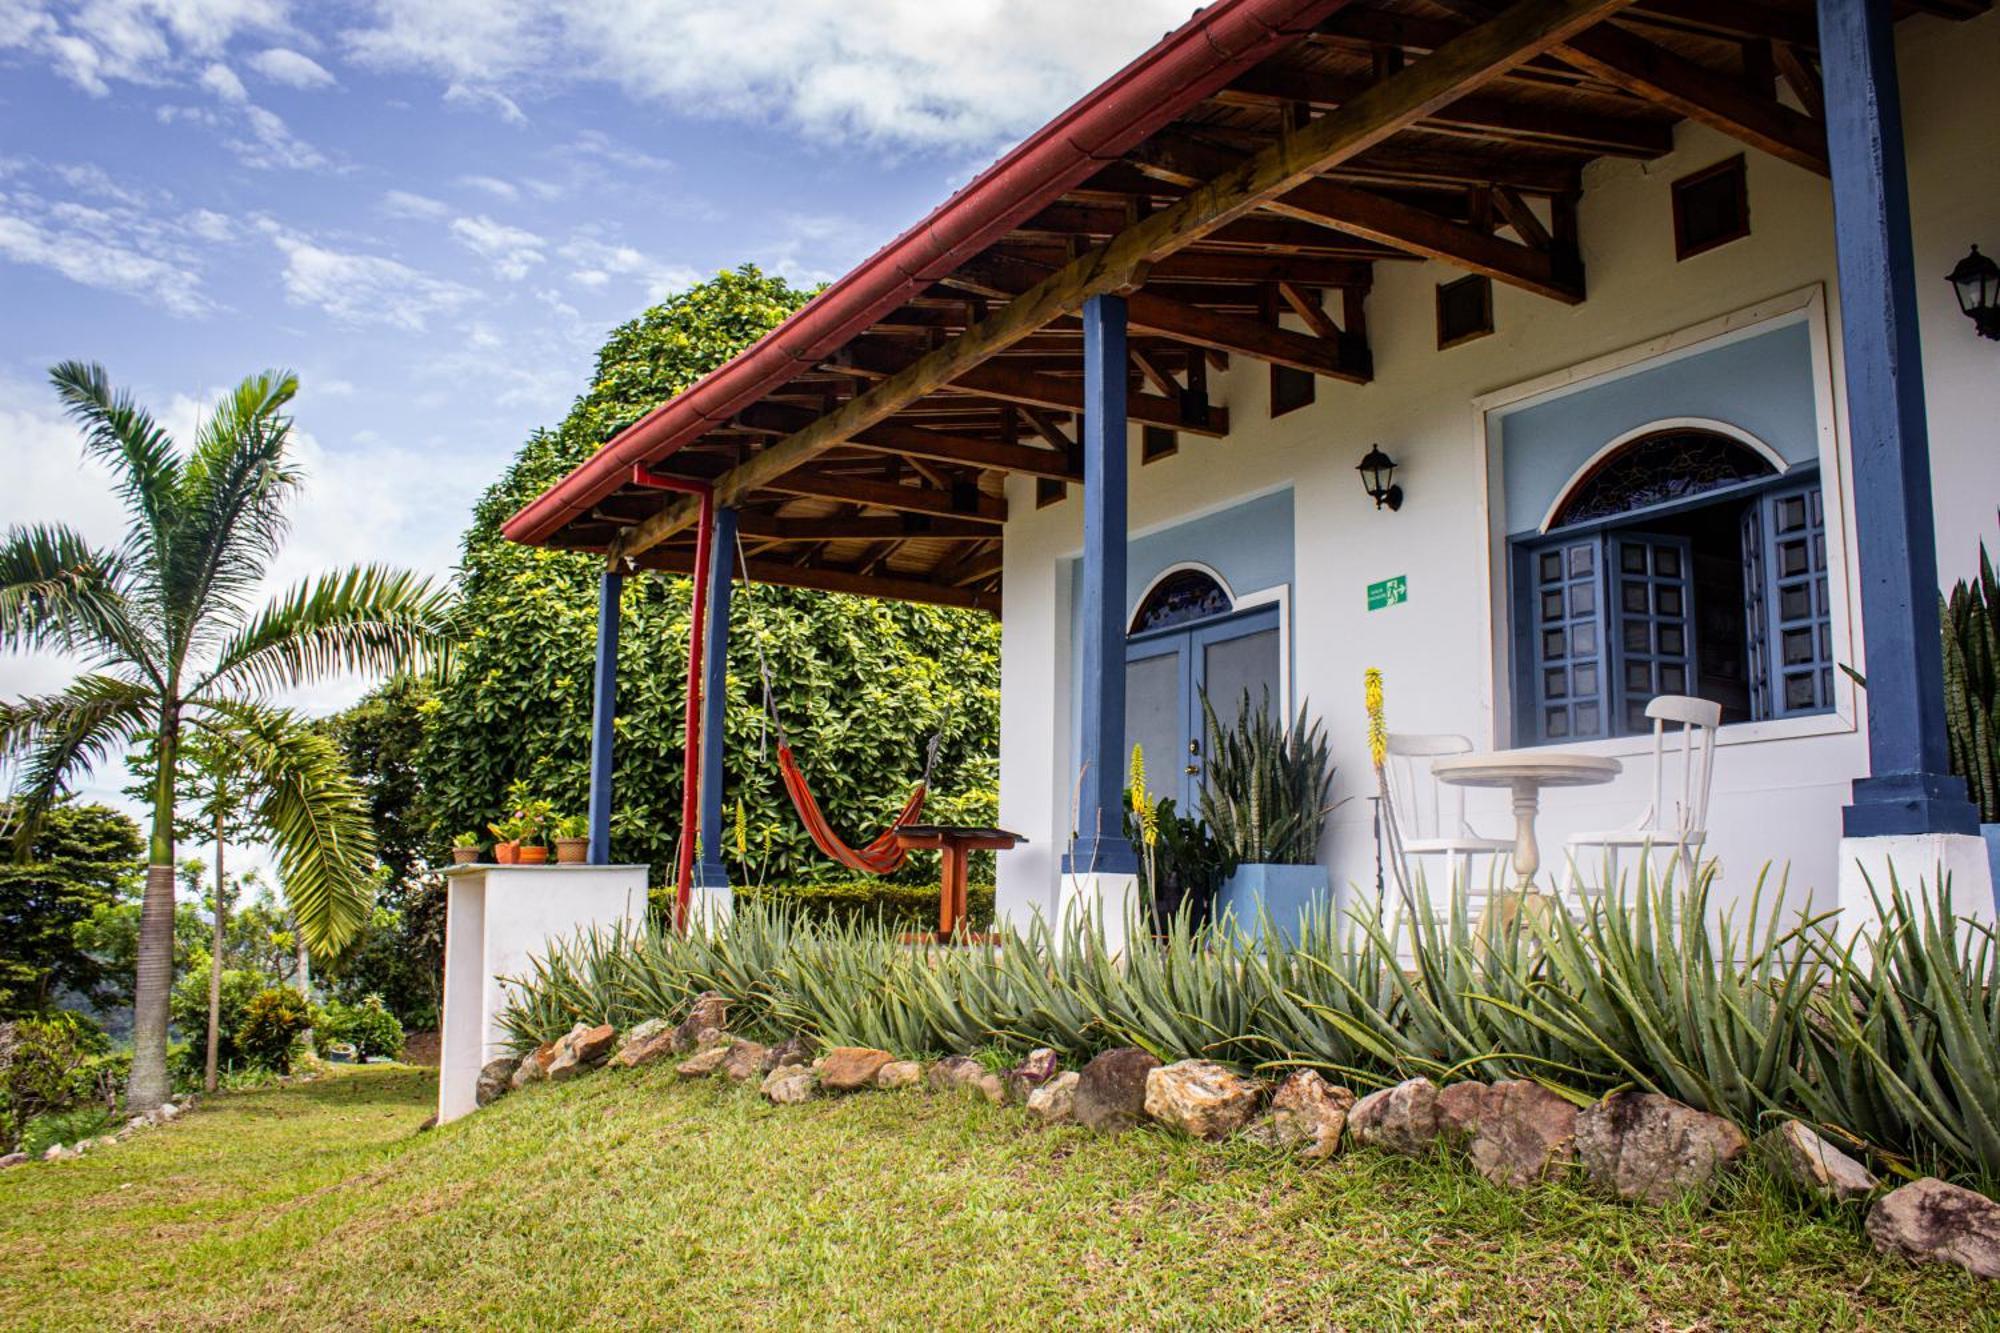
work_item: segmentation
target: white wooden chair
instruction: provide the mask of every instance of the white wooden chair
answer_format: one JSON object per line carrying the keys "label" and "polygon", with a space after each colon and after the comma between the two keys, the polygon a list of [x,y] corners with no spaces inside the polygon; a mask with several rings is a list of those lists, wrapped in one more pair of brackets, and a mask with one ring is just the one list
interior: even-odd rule
{"label": "white wooden chair", "polygon": [[1490,892],[1497,870],[1489,863],[1484,875],[1475,874],[1475,862],[1482,857],[1507,857],[1514,851],[1514,839],[1482,837],[1465,820],[1465,788],[1441,783],[1431,774],[1431,762],[1440,757],[1469,753],[1474,747],[1464,736],[1391,733],[1386,738],[1386,767],[1390,790],[1390,807],[1404,872],[1403,879],[1414,890],[1420,883],[1418,869],[1426,858],[1438,858],[1440,874],[1421,878],[1433,916],[1442,916],[1449,906],[1454,885],[1462,887],[1473,915]]}
{"label": "white wooden chair", "polygon": [[[1721,720],[1720,704],[1690,696],[1664,695],[1653,698],[1644,711],[1654,724],[1652,801],[1631,825],[1616,830],[1573,834],[1566,842],[1569,896],[1578,901],[1618,882],[1620,851],[1631,847],[1649,858],[1653,850],[1670,851],[1680,886],[1690,885],[1698,869],[1707,834],[1706,820],[1711,788],[1716,728]],[[1601,883],[1592,886],[1581,869],[1579,852],[1593,852],[1605,875]],[[1679,768],[1678,796],[1669,797],[1668,771],[1670,764]],[[1670,741],[1669,726],[1677,729]]]}

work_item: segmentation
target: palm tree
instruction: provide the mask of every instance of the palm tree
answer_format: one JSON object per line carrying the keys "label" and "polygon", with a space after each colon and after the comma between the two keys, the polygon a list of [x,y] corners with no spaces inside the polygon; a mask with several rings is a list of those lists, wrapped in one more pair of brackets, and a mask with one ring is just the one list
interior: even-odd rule
{"label": "palm tree", "polygon": [[238,747],[303,937],[322,954],[338,950],[367,919],[373,838],[351,778],[322,748],[297,745],[297,719],[267,702],[269,694],[344,672],[385,673],[436,663],[448,644],[449,595],[414,574],[365,565],[307,580],[260,607],[253,599],[288,531],[286,508],[302,479],[288,457],[295,376],[274,371],[251,376],[222,398],[184,452],[127,393],[114,392],[102,367],[66,361],[51,371],[52,384],[84,436],[85,454],[110,466],[129,517],[128,533],[116,548],[99,549],[64,523],[16,526],[0,541],[0,649],[54,650],[82,661],[82,671],[63,691],[0,703],[0,757],[14,772],[24,837],[74,776],[126,745],[150,741],[153,758],[151,831],[138,951],[129,1107],[141,1111],[164,1101],[175,884],[174,835],[179,751],[188,728],[198,729]]}

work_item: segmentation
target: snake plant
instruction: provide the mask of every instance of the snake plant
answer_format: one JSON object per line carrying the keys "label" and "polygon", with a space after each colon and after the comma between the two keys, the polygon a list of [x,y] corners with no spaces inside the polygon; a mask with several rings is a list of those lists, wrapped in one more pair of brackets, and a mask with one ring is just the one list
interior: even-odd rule
{"label": "snake plant", "polygon": [[1963,777],[1985,823],[2000,823],[2000,588],[1983,542],[1977,580],[1958,582],[1942,606],[1945,697],[1950,758],[1953,771]]}
{"label": "snake plant", "polygon": [[1224,727],[1205,693],[1201,699],[1208,742],[1207,770],[1200,798],[1201,817],[1232,864],[1312,864],[1317,858],[1333,776],[1329,745],[1319,721],[1309,721],[1303,703],[1293,724],[1286,728],[1273,716],[1268,691],[1255,707],[1245,689],[1236,722]]}

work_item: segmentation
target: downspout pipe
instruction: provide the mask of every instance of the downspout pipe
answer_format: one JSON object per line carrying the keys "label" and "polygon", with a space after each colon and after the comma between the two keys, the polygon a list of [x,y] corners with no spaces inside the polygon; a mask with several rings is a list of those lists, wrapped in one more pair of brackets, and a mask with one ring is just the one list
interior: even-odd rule
{"label": "downspout pipe", "polygon": [[700,767],[706,627],[714,532],[714,494],[710,482],[655,472],[644,465],[634,465],[631,476],[633,485],[690,495],[699,499],[699,518],[696,536],[684,730],[685,752],[681,834],[677,856],[675,927],[684,931],[689,924],[696,842],[700,823]]}

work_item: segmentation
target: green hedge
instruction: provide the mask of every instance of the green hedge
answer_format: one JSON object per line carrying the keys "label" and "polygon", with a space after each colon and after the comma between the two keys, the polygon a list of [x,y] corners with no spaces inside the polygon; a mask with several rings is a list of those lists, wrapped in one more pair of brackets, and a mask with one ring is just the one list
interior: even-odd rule
{"label": "green hedge", "polygon": [[[902,883],[876,879],[862,878],[825,883],[738,886],[734,891],[738,904],[782,905],[797,909],[805,918],[816,921],[846,923],[872,923],[882,921],[900,929],[936,928],[938,913],[939,887],[933,883]],[[974,928],[985,929],[995,916],[995,886],[975,883],[967,887],[967,914]],[[652,890],[651,897],[656,912],[663,912],[673,893],[669,886]]]}

